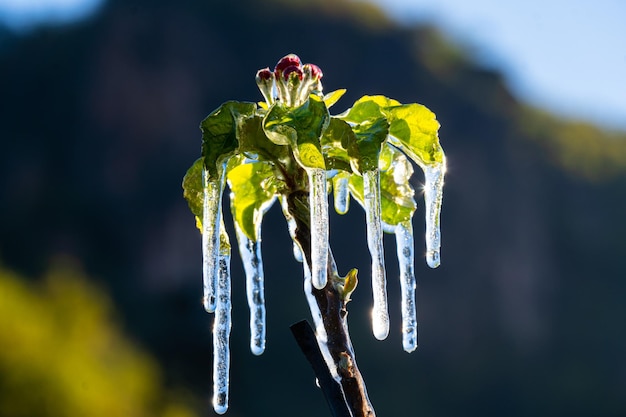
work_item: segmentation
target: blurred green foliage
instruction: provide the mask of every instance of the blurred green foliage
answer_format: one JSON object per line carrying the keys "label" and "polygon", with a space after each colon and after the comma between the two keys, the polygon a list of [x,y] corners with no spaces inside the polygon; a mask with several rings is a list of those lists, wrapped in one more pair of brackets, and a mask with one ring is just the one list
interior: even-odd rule
{"label": "blurred green foliage", "polygon": [[64,262],[53,267],[40,282],[27,281],[0,266],[0,370],[0,415],[15,417],[123,416],[128,417],[158,416],[167,417],[189,417],[194,415],[185,405],[168,402],[157,366],[150,357],[125,337],[115,319],[111,302],[104,292],[90,284],[71,263]]}

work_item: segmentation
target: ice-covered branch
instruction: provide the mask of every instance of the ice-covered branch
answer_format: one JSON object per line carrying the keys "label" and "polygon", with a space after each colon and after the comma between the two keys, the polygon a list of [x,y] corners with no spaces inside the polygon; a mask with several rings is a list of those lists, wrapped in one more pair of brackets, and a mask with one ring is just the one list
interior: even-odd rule
{"label": "ice-covered branch", "polygon": [[375,413],[368,397],[364,381],[358,368],[348,330],[346,305],[350,298],[341,290],[346,280],[338,275],[332,253],[328,253],[327,271],[328,277],[327,282],[324,288],[318,289],[311,285],[310,267],[311,261],[311,245],[309,216],[306,209],[309,205],[308,193],[296,192],[287,197],[289,211],[296,223],[295,237],[303,251],[307,262],[303,263],[305,278],[305,291],[315,326],[318,344],[331,373],[341,386],[349,408],[354,417],[374,417]]}

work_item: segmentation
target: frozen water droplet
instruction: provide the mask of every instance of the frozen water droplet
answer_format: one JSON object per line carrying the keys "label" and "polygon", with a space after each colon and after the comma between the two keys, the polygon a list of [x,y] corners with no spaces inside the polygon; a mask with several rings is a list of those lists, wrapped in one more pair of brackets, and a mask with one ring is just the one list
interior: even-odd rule
{"label": "frozen water droplet", "polygon": [[349,191],[348,186],[349,182],[349,178],[348,174],[343,172],[338,174],[333,178],[334,203],[335,209],[338,214],[346,214],[349,208]]}
{"label": "frozen water droplet", "polygon": [[426,254],[426,256],[427,264],[432,268],[437,268],[440,264],[440,250],[428,250]]}
{"label": "frozen water droplet", "polygon": [[417,345],[417,320],[415,296],[416,282],[414,272],[414,243],[412,225],[410,220],[397,225],[395,231],[397,254],[400,274],[401,296],[402,327],[403,347],[405,351],[410,353],[416,349]]}
{"label": "frozen water droplet", "polygon": [[440,248],[441,244],[440,223],[440,214],[442,202],[443,187],[445,170],[445,162],[431,166],[427,166],[423,167],[425,179],[424,191],[426,227],[426,254],[427,264],[432,268],[437,268],[440,264]]}
{"label": "frozen water droplet", "polygon": [[211,313],[215,311],[216,305],[216,285],[219,267],[218,261],[220,226],[219,220],[221,213],[221,202],[223,186],[224,182],[223,177],[217,180],[210,179],[207,170],[203,170],[203,206],[202,229],[203,278],[203,302],[205,310]]}
{"label": "frozen water droplet", "polygon": [[219,267],[217,286],[217,298],[213,331],[213,402],[214,410],[219,414],[225,413],[228,407],[229,374],[230,362],[230,355],[229,342],[231,326],[231,290],[230,267],[230,245],[228,240],[228,236],[223,227],[220,234]]}
{"label": "frozen water droplet", "polygon": [[309,199],[310,209],[311,231],[311,273],[313,286],[318,289],[322,289],[326,285],[327,279],[327,271],[329,244],[327,185],[326,174],[325,169],[311,169],[307,171],[309,179],[310,195]]}
{"label": "frozen water droplet", "polygon": [[382,340],[388,336],[389,330],[389,320],[387,302],[386,277],[384,261],[383,236],[381,212],[380,176],[378,169],[363,172],[364,196],[364,203],[366,215],[367,233],[367,241],[372,260],[372,278],[373,298],[374,304],[372,312],[372,322],[374,335],[377,339]]}

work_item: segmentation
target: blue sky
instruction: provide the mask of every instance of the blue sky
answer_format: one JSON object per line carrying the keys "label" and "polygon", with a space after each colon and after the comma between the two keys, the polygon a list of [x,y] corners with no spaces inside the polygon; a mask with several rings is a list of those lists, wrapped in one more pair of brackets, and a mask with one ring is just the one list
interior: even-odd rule
{"label": "blue sky", "polygon": [[564,116],[584,119],[626,131],[626,0],[620,0],[372,0],[399,20],[406,22],[434,22],[456,43],[468,48],[480,62],[502,71],[515,94],[521,99]]}
{"label": "blue sky", "polygon": [[[443,29],[450,39],[469,50],[479,62],[502,71],[515,94],[521,99],[564,116],[583,119],[626,131],[626,23],[626,0],[359,0],[376,2],[390,14],[402,22],[431,22]],[[66,22],[89,15],[101,4],[103,0],[0,0],[0,20],[19,31],[45,21]]]}

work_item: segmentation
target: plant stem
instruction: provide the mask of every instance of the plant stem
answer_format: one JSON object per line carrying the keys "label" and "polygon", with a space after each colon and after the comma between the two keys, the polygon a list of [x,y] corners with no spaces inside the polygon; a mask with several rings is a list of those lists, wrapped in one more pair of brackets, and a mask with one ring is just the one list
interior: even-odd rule
{"label": "plant stem", "polygon": [[290,326],[292,333],[304,355],[312,366],[320,387],[325,397],[331,411],[333,417],[352,417],[352,413],[348,408],[342,389],[338,382],[332,376],[327,366],[323,355],[319,347],[314,330],[306,320],[303,320]]}
{"label": "plant stem", "polygon": [[[348,300],[344,299],[337,285],[343,282],[336,269],[334,258],[329,250],[328,265],[328,283],[321,291],[310,286],[312,298],[307,296],[311,312],[314,317],[320,312],[327,340],[320,340],[320,335],[316,332],[317,343],[322,351],[327,350],[330,357],[325,356],[327,366],[329,370],[341,386],[347,406],[354,417],[375,417],[375,412],[369,400],[363,378],[357,366],[354,352],[348,330],[346,305]],[[297,225],[295,238],[301,247],[310,271],[311,267],[311,251],[309,205],[309,193],[302,190],[293,192],[287,196],[288,208]]]}

